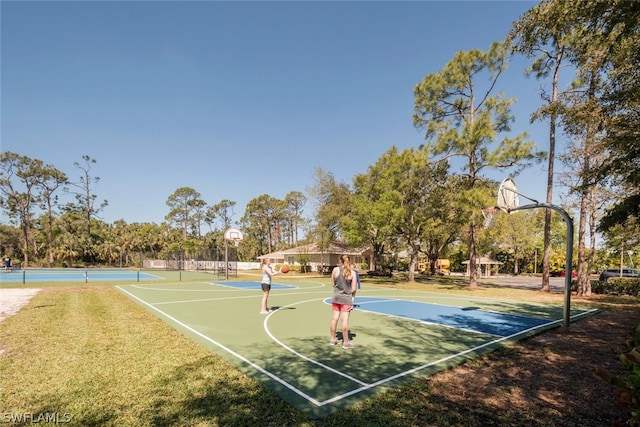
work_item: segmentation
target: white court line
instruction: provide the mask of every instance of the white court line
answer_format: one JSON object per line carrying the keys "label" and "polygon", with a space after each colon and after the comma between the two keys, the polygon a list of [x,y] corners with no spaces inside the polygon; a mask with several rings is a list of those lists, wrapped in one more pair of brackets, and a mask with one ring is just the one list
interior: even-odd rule
{"label": "white court line", "polygon": [[[318,282],[296,282],[301,284],[310,283],[316,286],[303,287],[282,282],[280,283],[272,283],[272,286],[277,285],[284,286],[284,289],[277,289],[272,287],[272,291],[290,291],[294,289],[309,289],[322,288],[328,285]],[[257,290],[261,291],[261,281],[252,281],[258,286],[256,289],[244,288],[230,285],[235,282],[221,283],[223,282],[208,282],[207,284],[211,286],[217,286],[225,288],[224,290],[231,289],[238,290],[253,291]]]}
{"label": "white court line", "polygon": [[[471,296],[456,294],[447,294],[436,292],[405,289],[392,289],[379,287],[375,287],[378,291],[391,291],[395,294],[402,292],[422,294],[425,296],[419,295],[413,295],[417,298],[426,298],[433,297],[436,299],[461,299],[472,302],[475,300],[482,301],[496,301],[501,302],[505,300],[484,296]],[[525,300],[506,300],[510,302],[525,303],[538,306],[544,306],[547,304],[541,303],[536,303]]]}
{"label": "white court line", "polygon": [[[323,401],[322,405],[335,402],[369,389],[386,383],[415,373],[419,371],[438,364],[473,352],[503,341],[508,340],[518,335],[538,329],[542,327],[546,327],[557,324],[560,324],[564,321],[561,319],[542,325],[537,326],[502,338],[491,341],[481,345],[446,357],[411,369],[395,375],[388,377],[367,385],[367,386],[359,388]],[[574,320],[578,318],[597,311],[596,308],[572,317]]]}
{"label": "white court line", "polygon": [[[118,286],[116,286],[119,290],[148,307],[225,351],[277,382],[281,384],[294,393],[316,406],[321,407],[341,400],[397,379],[402,378],[443,362],[457,358],[498,343],[509,340],[515,336],[541,328],[563,323],[562,319],[554,321],[518,332],[509,336],[503,337],[429,363],[421,365],[389,377],[381,379],[373,383],[368,384],[360,381],[354,378],[353,381],[363,386],[322,401],[318,401],[284,380],[218,342],[196,330],[159,309]],[[301,355],[283,344],[280,345],[302,358],[322,367],[326,366],[318,362],[312,362],[312,360]],[[571,319],[576,319],[598,311],[594,309],[576,315],[571,317]],[[280,343],[269,331],[268,333],[276,342]],[[343,377],[351,379],[347,374],[341,374]],[[331,369],[334,373],[339,373],[338,371]],[[269,314],[267,318],[276,312]],[[268,330],[266,327],[266,318],[265,321],[265,329]]]}
{"label": "white court line", "polygon": [[246,295],[244,296],[229,297],[213,298],[205,298],[185,300],[175,300],[163,302],[150,303],[154,306],[167,305],[188,303],[195,303],[213,301],[219,301],[241,299],[252,299],[261,298],[261,295]]}
{"label": "white court line", "polygon": [[[384,313],[376,311],[368,310],[362,307],[372,304],[395,302],[412,302],[420,304],[426,304],[443,307],[450,307],[464,310],[465,306],[454,306],[432,302],[398,299],[394,299],[385,297],[381,300],[377,301],[367,301],[357,304],[359,311],[381,315],[389,317],[413,321],[429,325],[435,325],[453,329],[460,330],[472,333],[496,336],[501,336],[495,334],[449,325],[437,322],[434,322],[393,314]],[[545,320],[538,317],[519,314],[515,314],[508,312],[503,312],[494,310],[490,310],[483,308],[479,308],[478,311],[504,316],[509,316],[527,319],[534,319]],[[367,298],[383,298],[379,296],[369,296],[368,294]]]}
{"label": "white court line", "polygon": [[167,318],[206,340],[239,359],[281,384],[290,390],[317,406],[322,406],[321,403],[306,394],[292,385],[251,361],[218,342],[205,335],[157,308],[118,286],[116,286],[120,291],[125,293],[136,300],[161,314]]}
{"label": "white court line", "polygon": [[[423,295],[413,295],[413,298],[428,299],[428,298],[439,299],[462,299],[469,302],[477,301],[502,302],[506,301],[504,300],[488,297],[477,296],[471,297],[463,295],[448,295],[439,293],[419,291],[420,290],[393,289],[392,291],[416,292]],[[538,318],[538,317],[486,309],[482,307],[480,310],[491,313],[502,315],[509,315],[527,318]],[[531,302],[524,300],[507,300],[506,302],[520,304],[527,304],[539,307],[549,308],[549,304]],[[444,304],[428,301],[429,304],[438,305],[448,307],[454,307],[463,308],[468,307],[468,304],[464,305],[452,306],[448,304]],[[385,298],[392,299],[387,296],[366,295],[368,297]],[[417,301],[401,298],[396,301],[403,301],[424,302],[422,301]],[[564,307],[559,305],[554,305],[551,307],[564,309]],[[378,291],[388,289],[377,287]],[[572,307],[578,310],[582,310],[580,307]],[[587,310],[587,314],[593,312],[593,310]],[[579,317],[581,313],[574,315]],[[364,303],[356,305],[363,305]]]}
{"label": "white court line", "polygon": [[267,323],[271,316],[281,310],[300,304],[311,302],[321,301],[326,298],[324,298],[302,301],[287,305],[280,308],[267,315],[263,323],[263,326],[268,336],[272,338],[273,341],[288,351],[300,358],[336,374],[366,387],[368,384],[356,378],[346,374],[320,362],[310,358],[294,350],[275,337],[268,328]]}
{"label": "white court line", "polygon": [[[156,305],[166,305],[186,303],[195,303],[211,301],[219,301],[239,299],[249,299],[262,298],[262,294],[255,294],[251,295],[248,295],[232,297],[202,298],[186,300],[175,300],[163,302],[149,303],[155,306]],[[286,296],[293,295],[310,295],[322,292],[301,292],[302,293],[295,293],[289,294]],[[323,296],[327,293],[322,291]]]}
{"label": "white court line", "polygon": [[[139,285],[129,285],[138,289],[147,290],[159,291],[182,292],[221,292],[226,290],[224,289],[194,289],[172,288],[161,288],[150,285],[145,286]],[[192,282],[189,284],[197,284],[208,285],[208,282]],[[161,286],[167,286],[166,284]]]}
{"label": "white court line", "polygon": [[[373,304],[393,302],[414,302],[420,304],[431,304],[426,302],[397,299],[391,299],[387,298],[380,301],[371,301],[358,304],[358,311],[380,315],[392,318],[402,319],[401,320],[417,322],[426,325],[431,325],[469,332],[470,333],[485,335],[498,336],[498,335],[488,333],[464,328],[454,326],[440,323],[434,322],[398,315],[364,309],[362,307],[368,304]],[[447,307],[446,305],[438,304],[433,304],[434,305],[439,305],[443,307]],[[461,307],[450,306],[455,308],[459,308]]]}
{"label": "white court line", "polygon": [[[130,285],[138,289],[158,291],[179,292],[223,292],[231,290],[238,291],[252,291],[261,290],[260,288],[252,289],[242,288],[223,285],[216,282],[192,282],[189,284],[200,284],[207,285],[209,289],[194,289],[172,288],[160,288],[149,285],[145,286],[141,285]],[[308,289],[322,288],[328,285],[316,282],[309,282],[317,286],[305,287],[293,286],[283,283],[279,283],[284,286],[291,286],[292,289]],[[290,291],[291,289],[272,289],[272,291]],[[212,286],[218,286],[222,289],[213,289]],[[255,282],[259,284],[261,282]]]}
{"label": "white court line", "polygon": [[140,273],[143,274],[150,276],[154,278],[165,280],[168,280],[164,277],[158,276],[154,274],[143,272]]}
{"label": "white court line", "polygon": [[[237,290],[254,291],[258,290],[261,291],[261,282],[250,282],[255,284],[257,286],[253,288],[245,287],[233,286],[229,284],[217,282],[210,282],[209,285],[212,286],[218,286],[224,288],[223,290]],[[272,291],[276,290],[281,291],[289,291],[295,289],[300,289],[300,286],[289,285],[281,283],[272,283]],[[274,285],[285,286],[279,289],[273,287]]]}

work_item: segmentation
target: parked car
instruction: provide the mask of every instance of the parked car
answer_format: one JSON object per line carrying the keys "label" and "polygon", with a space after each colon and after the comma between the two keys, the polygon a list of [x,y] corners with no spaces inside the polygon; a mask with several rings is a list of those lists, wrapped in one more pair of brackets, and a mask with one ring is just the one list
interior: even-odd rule
{"label": "parked car", "polygon": [[614,268],[608,269],[603,271],[600,275],[599,280],[601,281],[605,281],[609,278],[614,277],[640,277],[640,269],[636,269],[622,268],[622,272],[620,268]]}

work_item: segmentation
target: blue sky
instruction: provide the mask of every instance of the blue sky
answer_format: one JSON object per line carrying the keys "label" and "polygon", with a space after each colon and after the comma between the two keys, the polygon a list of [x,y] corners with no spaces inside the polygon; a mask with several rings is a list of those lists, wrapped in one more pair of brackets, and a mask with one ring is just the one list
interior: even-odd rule
{"label": "blue sky", "polygon": [[[321,167],[348,184],[354,175],[362,173],[393,145],[402,149],[421,145],[424,136],[412,126],[413,88],[425,75],[439,71],[460,50],[487,49],[492,42],[504,38],[513,21],[536,3],[527,1],[415,2],[174,2],[122,1],[23,2],[1,1],[1,148],[51,163],[76,181],[82,173],[72,165],[86,154],[97,160],[91,173],[101,178],[93,192],[110,204],[100,215],[105,221],[162,222],[169,210],[165,201],[178,187],[193,187],[210,206],[225,198],[236,202],[235,220],[241,219],[248,201],[265,193],[281,199],[290,191],[306,192],[314,183],[314,168]],[[512,110],[517,118],[513,133],[527,131],[544,151],[549,141],[545,124],[529,125],[529,116],[541,103],[538,92],[541,83],[524,76],[525,59],[515,62],[499,82],[499,90],[518,100]],[[545,197],[547,164],[543,162],[516,179],[520,191],[542,201]],[[496,181],[508,175],[495,173]]]}

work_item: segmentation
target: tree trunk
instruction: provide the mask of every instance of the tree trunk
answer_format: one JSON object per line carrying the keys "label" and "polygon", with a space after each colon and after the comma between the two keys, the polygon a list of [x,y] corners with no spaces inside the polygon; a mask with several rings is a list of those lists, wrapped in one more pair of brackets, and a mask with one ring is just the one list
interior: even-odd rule
{"label": "tree trunk", "polygon": [[[549,279],[550,273],[550,249],[551,221],[551,210],[545,209],[544,240],[543,267],[542,284],[541,291],[548,292],[550,291]],[[549,165],[547,183],[547,192],[546,203],[551,205],[553,196],[553,153],[555,150],[551,148],[554,145],[550,144]],[[555,133],[555,126],[553,126],[554,129],[553,133]]]}
{"label": "tree trunk", "polygon": [[407,281],[410,282],[415,282],[415,272],[417,264],[417,256],[418,252],[412,249],[410,256],[410,261],[409,265]]}
{"label": "tree trunk", "polygon": [[[557,114],[551,113],[550,118],[549,141],[549,153],[548,166],[547,183],[546,204],[552,204],[553,198],[554,165],[555,159],[556,129]],[[550,259],[551,211],[546,209],[545,217],[544,236],[543,270],[541,291],[550,292],[549,278],[550,274],[549,267]],[[564,51],[563,46],[559,44],[559,40],[556,40],[557,48],[555,55],[555,63],[552,81],[552,88],[551,103],[557,102],[558,97],[559,73]]]}
{"label": "tree trunk", "polygon": [[29,227],[26,219],[26,215],[22,214],[22,235],[23,243],[22,241],[23,247],[23,268],[29,266]]}
{"label": "tree trunk", "polygon": [[586,277],[585,270],[585,246],[586,224],[586,220],[588,201],[588,195],[582,192],[580,202],[579,222],[578,233],[578,242],[577,265],[577,292],[578,296],[586,296],[586,290],[588,278]]}
{"label": "tree trunk", "polygon": [[590,248],[588,259],[586,265],[586,273],[585,273],[587,281],[586,286],[586,291],[585,296],[591,296],[592,293],[590,277],[593,269],[594,255],[595,257],[596,233],[595,231],[596,227],[596,193],[592,188],[590,191],[589,216],[590,244]]}
{"label": "tree trunk", "polygon": [[470,280],[469,284],[471,288],[477,288],[478,286],[477,258],[475,236],[475,228],[476,226],[473,220],[470,226],[469,258]]}

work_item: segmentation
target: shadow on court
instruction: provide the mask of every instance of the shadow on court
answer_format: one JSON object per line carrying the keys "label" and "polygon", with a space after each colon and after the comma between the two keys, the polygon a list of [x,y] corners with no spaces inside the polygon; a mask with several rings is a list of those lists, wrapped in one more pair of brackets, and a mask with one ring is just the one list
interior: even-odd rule
{"label": "shadow on court", "polygon": [[[322,417],[409,381],[428,376],[523,338],[560,325],[563,307],[547,305],[494,300],[411,291],[383,289],[364,289],[359,292],[356,303],[360,306],[350,314],[350,338],[357,347],[351,350],[329,345],[330,289],[324,284],[315,282],[301,283],[271,291],[270,300],[275,310],[266,316],[258,313],[262,291],[254,289],[233,288],[228,282],[222,286],[212,283],[204,284],[149,286],[117,286],[118,289],[178,330],[221,356],[274,391],[281,397],[312,417]],[[575,314],[579,315],[584,312],[575,308]],[[217,400],[215,393],[208,399]]]}

